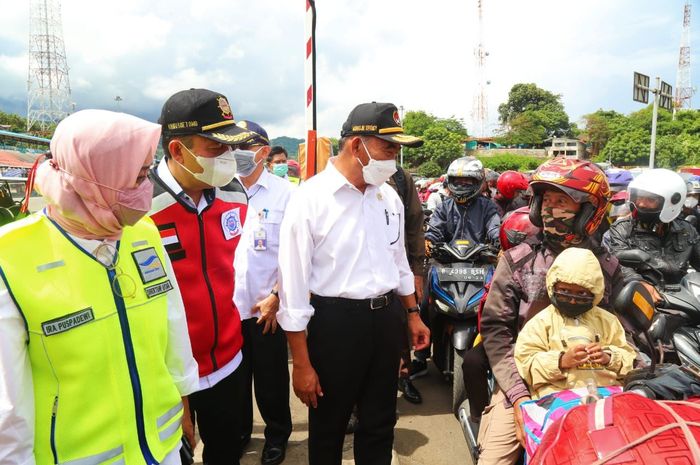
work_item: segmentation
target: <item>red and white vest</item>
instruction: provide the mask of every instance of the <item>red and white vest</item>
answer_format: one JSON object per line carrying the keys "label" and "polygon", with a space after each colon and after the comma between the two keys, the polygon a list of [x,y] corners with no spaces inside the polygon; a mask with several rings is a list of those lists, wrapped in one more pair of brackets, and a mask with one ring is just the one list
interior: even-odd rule
{"label": "red and white vest", "polygon": [[227,186],[205,191],[209,205],[200,213],[169,189],[153,169],[150,174],[155,186],[154,198],[150,216],[157,226],[173,267],[183,299],[193,354],[199,366],[199,376],[204,377],[216,371],[231,361],[241,350],[243,341],[239,313],[233,302],[234,284],[233,260],[247,212],[247,197],[241,184],[235,179]]}

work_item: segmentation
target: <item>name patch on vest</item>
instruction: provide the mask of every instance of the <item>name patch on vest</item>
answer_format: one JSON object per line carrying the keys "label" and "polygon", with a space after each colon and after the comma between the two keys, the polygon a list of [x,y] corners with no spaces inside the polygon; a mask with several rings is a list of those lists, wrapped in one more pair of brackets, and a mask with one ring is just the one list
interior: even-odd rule
{"label": "name patch on vest", "polygon": [[234,209],[227,211],[222,214],[221,219],[222,229],[226,239],[229,240],[240,235],[241,233],[241,229],[240,208],[234,208]]}
{"label": "name patch on vest", "polygon": [[174,289],[171,283],[168,279],[167,281],[144,288],[145,291],[148,298],[151,298],[165,293],[168,291]]}
{"label": "name patch on vest", "polygon": [[42,329],[45,336],[49,336],[61,333],[69,330],[94,320],[94,316],[92,308],[88,307],[88,308],[42,323]]}
{"label": "name patch on vest", "polygon": [[166,273],[162,264],[154,248],[150,247],[145,249],[139,250],[132,253],[135,262],[143,283],[148,283],[166,276]]}

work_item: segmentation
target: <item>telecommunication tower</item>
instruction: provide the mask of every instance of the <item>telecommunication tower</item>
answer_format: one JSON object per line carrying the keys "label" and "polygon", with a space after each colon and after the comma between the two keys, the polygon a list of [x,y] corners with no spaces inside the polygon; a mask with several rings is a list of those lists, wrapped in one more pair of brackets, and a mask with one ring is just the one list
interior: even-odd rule
{"label": "telecommunication tower", "polygon": [[30,0],[29,60],[28,77],[27,132],[33,129],[42,133],[46,133],[50,125],[57,123],[67,115],[70,103],[70,88],[67,62],[62,31],[62,25],[59,0]]}
{"label": "telecommunication tower", "polygon": [[485,50],[483,37],[484,33],[483,26],[483,9],[482,0],[477,0],[478,18],[478,43],[474,50],[475,61],[476,65],[476,75],[478,83],[476,93],[473,98],[472,119],[479,136],[486,136],[486,128],[488,121],[488,107],[486,87],[489,83],[485,81],[485,59],[490,54]]}
{"label": "telecommunication tower", "polygon": [[691,7],[690,0],[687,0],[684,7],[684,14],[679,56],[676,81],[676,90],[673,104],[674,113],[679,110],[691,108],[691,101],[694,90],[691,84],[691,64],[690,41],[690,29]]}

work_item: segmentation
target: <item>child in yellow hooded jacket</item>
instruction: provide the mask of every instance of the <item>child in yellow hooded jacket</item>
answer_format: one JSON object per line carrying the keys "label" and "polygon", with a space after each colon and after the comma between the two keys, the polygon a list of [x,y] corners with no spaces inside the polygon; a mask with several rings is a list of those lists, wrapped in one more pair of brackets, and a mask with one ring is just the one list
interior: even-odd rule
{"label": "child in yellow hooded jacket", "polygon": [[520,375],[529,387],[532,397],[536,399],[556,391],[585,387],[588,379],[593,379],[598,386],[620,385],[622,377],[631,370],[635,354],[633,348],[627,343],[622,325],[615,315],[597,306],[604,294],[604,279],[598,260],[589,249],[568,248],[558,255],[547,274],[546,283],[551,304],[527,322],[519,334],[515,346],[515,361]]}

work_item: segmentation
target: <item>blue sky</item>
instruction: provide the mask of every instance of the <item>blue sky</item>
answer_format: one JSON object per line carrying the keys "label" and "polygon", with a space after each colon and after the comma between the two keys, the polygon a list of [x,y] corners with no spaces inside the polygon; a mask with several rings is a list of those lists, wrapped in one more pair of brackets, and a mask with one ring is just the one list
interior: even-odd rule
{"label": "blue sky", "polygon": [[[121,96],[120,110],[155,121],[167,96],[188,87],[205,87],[227,94],[237,119],[249,119],[261,123],[273,137],[282,135],[304,137],[304,0],[118,0],[62,0],[62,17],[73,99],[78,109],[93,108],[116,109],[115,95]],[[632,71],[658,76],[675,86],[684,0],[483,0],[486,49],[490,130],[497,129],[497,107],[515,82],[532,82],[561,96],[572,121],[601,107],[627,113],[642,107],[631,99]],[[365,101],[390,101],[409,110],[425,110],[438,116],[463,118],[470,133],[476,132],[470,118],[476,85],[473,51],[476,41],[476,0],[317,0],[318,122],[321,135],[336,136],[351,107]],[[26,113],[28,0],[0,0],[0,111]],[[692,45],[700,49],[697,1],[694,10]],[[700,80],[697,70],[699,54],[692,53],[693,74]]]}

